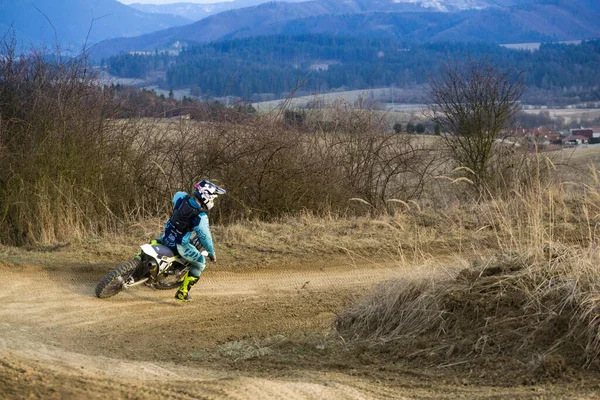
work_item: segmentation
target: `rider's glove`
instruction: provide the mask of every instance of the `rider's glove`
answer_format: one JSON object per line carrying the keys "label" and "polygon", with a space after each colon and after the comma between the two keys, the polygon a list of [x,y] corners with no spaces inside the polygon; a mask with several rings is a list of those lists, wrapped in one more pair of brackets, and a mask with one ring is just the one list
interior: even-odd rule
{"label": "rider's glove", "polygon": [[216,262],[216,256],[213,254],[209,254],[208,256],[211,262]]}

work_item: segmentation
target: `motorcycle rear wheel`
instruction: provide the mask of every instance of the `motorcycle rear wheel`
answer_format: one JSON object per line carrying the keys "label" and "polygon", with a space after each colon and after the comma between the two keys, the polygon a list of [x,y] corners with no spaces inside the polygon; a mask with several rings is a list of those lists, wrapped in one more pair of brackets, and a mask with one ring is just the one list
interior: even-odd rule
{"label": "motorcycle rear wheel", "polygon": [[161,290],[166,290],[173,289],[179,287],[181,283],[179,278],[184,274],[180,273],[175,274],[160,274],[153,285],[154,288]]}
{"label": "motorcycle rear wheel", "polygon": [[106,298],[111,297],[123,290],[123,284],[139,266],[141,268],[141,261],[137,259],[132,259],[118,266],[117,268],[105,275],[95,288],[95,293],[98,298]]}

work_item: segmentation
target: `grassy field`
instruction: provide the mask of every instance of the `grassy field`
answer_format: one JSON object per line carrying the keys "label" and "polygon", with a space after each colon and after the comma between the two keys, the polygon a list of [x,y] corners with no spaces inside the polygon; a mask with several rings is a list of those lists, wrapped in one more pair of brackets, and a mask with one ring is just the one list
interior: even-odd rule
{"label": "grassy field", "polygon": [[600,118],[600,109],[565,108],[563,109],[526,109],[522,112],[533,114],[548,113],[551,118],[563,118],[567,124],[576,124],[581,123],[584,121],[591,121]]}
{"label": "grassy field", "polygon": [[[391,101],[391,88],[376,88],[371,89],[344,91],[293,97],[288,99],[276,100],[253,103],[253,106],[260,112],[267,112],[284,107],[285,108],[303,108],[310,104],[330,107],[337,101],[343,101],[353,105],[359,105],[367,106],[382,102],[382,100]],[[422,108],[422,104],[403,104],[395,103],[397,109],[408,112],[413,112],[418,111]],[[408,90],[393,88],[395,95],[399,96],[405,92],[412,92]]]}

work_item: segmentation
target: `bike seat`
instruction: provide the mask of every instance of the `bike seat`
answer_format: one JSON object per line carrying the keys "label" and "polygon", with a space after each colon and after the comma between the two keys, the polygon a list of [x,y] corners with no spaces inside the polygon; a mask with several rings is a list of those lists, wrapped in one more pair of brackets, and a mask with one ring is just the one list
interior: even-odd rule
{"label": "bike seat", "polygon": [[157,254],[162,255],[160,256],[172,257],[176,255],[176,253],[171,250],[168,246],[162,245],[152,245],[153,249],[155,250]]}

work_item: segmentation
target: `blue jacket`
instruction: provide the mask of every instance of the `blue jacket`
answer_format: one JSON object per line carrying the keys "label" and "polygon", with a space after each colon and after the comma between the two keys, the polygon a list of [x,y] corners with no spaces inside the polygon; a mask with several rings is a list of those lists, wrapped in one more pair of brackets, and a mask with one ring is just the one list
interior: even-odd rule
{"label": "blue jacket", "polygon": [[[159,239],[163,244],[175,251],[178,245],[186,246],[190,244],[193,232],[195,232],[202,246],[209,254],[214,255],[214,247],[212,237],[209,226],[209,220],[208,215],[205,210],[202,210],[197,217],[195,217],[192,224],[192,228],[189,232],[185,232],[181,236],[172,226],[170,220],[166,223],[163,235]],[[173,210],[177,209],[188,195],[184,192],[180,191],[175,194],[173,198]],[[192,196],[190,199],[190,204],[194,207],[200,209],[200,206]]]}

